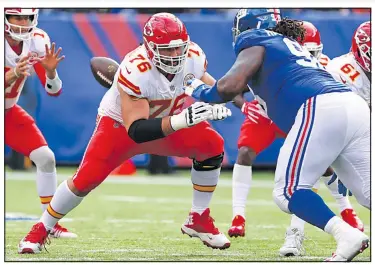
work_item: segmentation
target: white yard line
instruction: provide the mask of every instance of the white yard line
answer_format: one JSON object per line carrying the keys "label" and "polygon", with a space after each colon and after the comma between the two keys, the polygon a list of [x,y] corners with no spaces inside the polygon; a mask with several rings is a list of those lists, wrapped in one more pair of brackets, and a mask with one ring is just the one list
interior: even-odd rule
{"label": "white yard line", "polygon": [[171,224],[176,222],[173,220],[157,220],[139,219],[106,219],[105,221],[108,223],[160,223]]}
{"label": "white yard line", "polygon": [[[132,196],[111,195],[101,196],[105,200],[121,202],[139,203],[156,204],[191,204],[191,197],[176,198],[170,197],[154,197]],[[277,207],[273,201],[271,197],[270,200],[252,199],[247,200],[247,206],[255,207],[272,206]],[[211,204],[215,205],[219,204],[220,205],[232,205],[232,200],[228,199],[215,199],[215,197],[211,200]],[[335,202],[329,202],[326,204],[330,207],[335,207],[337,206]]]}
{"label": "white yard line", "polygon": [[154,252],[158,250],[152,249],[145,249],[139,248],[141,249],[102,249],[86,250],[82,250],[79,252],[90,253],[94,253],[103,252],[108,253],[108,252],[112,253],[127,252]]}
{"label": "white yard line", "polygon": [[[5,215],[5,221],[20,222],[35,222],[35,221],[40,219],[40,214],[39,216],[35,215],[28,214],[20,212],[6,212]],[[93,219],[89,218],[64,218],[60,221],[58,222],[65,223],[63,222],[84,221],[88,221]]]}
{"label": "white yard line", "polygon": [[[157,176],[138,175],[136,176],[118,176],[114,177],[110,176],[105,180],[105,183],[116,184],[128,184],[151,185],[156,185],[179,186],[192,186],[190,177],[183,177],[179,175]],[[5,177],[6,181],[35,181],[35,173],[31,172],[7,172]],[[252,187],[273,188],[273,180],[252,180]],[[219,179],[218,187],[232,187],[232,179]],[[71,177],[71,174],[58,174],[58,180],[61,181]]]}
{"label": "white yard line", "polygon": [[[153,197],[131,196],[125,196],[117,195],[115,196],[109,195],[101,197],[105,200],[123,202],[139,203],[162,204],[191,204],[191,197],[181,198],[182,197],[177,198],[169,197]],[[272,200],[249,200],[247,203],[248,205],[257,206],[276,206]],[[228,199],[227,200],[223,199],[217,199],[213,198],[211,204],[232,205],[232,200]]]}

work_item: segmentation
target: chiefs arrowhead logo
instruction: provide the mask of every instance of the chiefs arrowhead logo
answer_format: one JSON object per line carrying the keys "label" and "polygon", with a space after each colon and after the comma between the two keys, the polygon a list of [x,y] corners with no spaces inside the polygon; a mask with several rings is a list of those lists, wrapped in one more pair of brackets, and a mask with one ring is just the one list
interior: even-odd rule
{"label": "chiefs arrowhead logo", "polygon": [[366,32],[364,30],[360,29],[356,32],[356,33],[355,37],[358,43],[365,43],[370,41],[370,36],[368,36]]}
{"label": "chiefs arrowhead logo", "polygon": [[144,35],[149,36],[153,36],[153,31],[151,25],[151,23],[149,22],[145,25],[144,30]]}

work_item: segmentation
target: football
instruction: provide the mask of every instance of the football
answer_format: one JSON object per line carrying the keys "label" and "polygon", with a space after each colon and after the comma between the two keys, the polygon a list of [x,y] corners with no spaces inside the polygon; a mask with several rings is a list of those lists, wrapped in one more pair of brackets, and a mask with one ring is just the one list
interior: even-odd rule
{"label": "football", "polygon": [[112,86],[114,78],[115,75],[119,66],[117,62],[110,58],[104,57],[93,57],[90,61],[91,69],[94,76],[97,81],[104,87],[109,89]]}

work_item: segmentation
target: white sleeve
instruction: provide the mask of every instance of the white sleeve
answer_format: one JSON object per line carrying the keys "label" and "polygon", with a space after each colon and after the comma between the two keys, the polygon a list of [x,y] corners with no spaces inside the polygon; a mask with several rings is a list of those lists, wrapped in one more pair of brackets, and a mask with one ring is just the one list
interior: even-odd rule
{"label": "white sleeve", "polygon": [[146,78],[139,73],[137,69],[134,68],[132,64],[125,63],[127,62],[125,61],[120,65],[118,73],[116,74],[115,81],[116,82],[118,87],[120,88],[126,93],[134,98],[147,98],[147,88],[146,90],[145,85],[147,78]]}
{"label": "white sleeve", "polygon": [[197,79],[201,79],[205,72],[206,72],[208,63],[207,60],[206,56],[203,50],[201,49],[199,45],[193,42],[190,42],[189,44],[188,57],[194,60],[194,74]]}
{"label": "white sleeve", "polygon": [[340,64],[338,64],[335,60],[331,60],[327,65],[326,67],[325,67],[328,72],[332,75],[335,80],[344,84],[346,84],[349,80],[345,79],[347,78],[346,75],[342,74],[342,72],[340,69]]}
{"label": "white sleeve", "polygon": [[[38,57],[41,58],[45,56],[45,52],[46,50],[45,45],[47,44],[48,48],[52,47],[51,46],[50,39],[47,33],[44,31],[38,28],[33,32],[32,37],[34,45],[34,47],[33,51],[37,53]],[[62,83],[62,82],[56,70],[56,75],[54,79],[49,79],[46,74],[45,79],[45,89],[49,95],[53,96],[57,96],[61,93]]]}
{"label": "white sleeve", "polygon": [[36,29],[33,33],[32,37],[33,39],[35,51],[38,55],[38,57],[42,57],[45,56],[45,47],[46,43],[47,45],[50,49],[51,45],[50,38],[46,32],[40,29]]}

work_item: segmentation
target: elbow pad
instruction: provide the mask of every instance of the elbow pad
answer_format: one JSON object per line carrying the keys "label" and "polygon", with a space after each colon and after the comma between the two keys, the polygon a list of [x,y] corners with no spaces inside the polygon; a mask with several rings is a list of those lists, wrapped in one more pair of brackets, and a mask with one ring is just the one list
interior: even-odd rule
{"label": "elbow pad", "polygon": [[153,119],[140,119],[133,122],[129,128],[128,133],[129,137],[135,142],[138,143],[142,143],[158,139],[165,137],[165,136],[162,130],[162,119],[160,118],[155,118]]}

